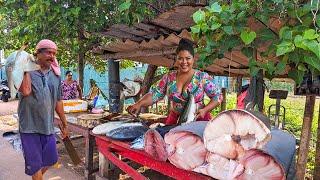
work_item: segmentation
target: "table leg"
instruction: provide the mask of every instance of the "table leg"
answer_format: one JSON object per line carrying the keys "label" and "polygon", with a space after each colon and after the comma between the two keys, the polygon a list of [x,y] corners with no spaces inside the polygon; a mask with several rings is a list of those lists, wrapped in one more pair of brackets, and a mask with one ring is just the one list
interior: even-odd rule
{"label": "table leg", "polygon": [[95,175],[93,173],[94,169],[93,168],[93,152],[95,141],[94,136],[93,136],[88,133],[88,136],[86,138],[85,148],[86,150],[85,155],[86,153],[85,162],[85,178],[88,180],[95,180]]}

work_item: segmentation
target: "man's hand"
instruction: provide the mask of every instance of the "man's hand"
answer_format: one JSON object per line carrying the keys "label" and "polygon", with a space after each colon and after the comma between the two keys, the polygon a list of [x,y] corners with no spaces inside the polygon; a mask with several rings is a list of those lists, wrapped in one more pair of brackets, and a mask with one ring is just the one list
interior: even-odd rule
{"label": "man's hand", "polygon": [[131,105],[126,108],[128,109],[126,109],[129,114],[132,114],[137,115],[139,112],[141,108],[141,106],[137,103],[132,105]]}
{"label": "man's hand", "polygon": [[65,126],[62,122],[60,125],[59,123],[59,127],[61,131],[62,138],[65,139],[67,137],[69,137],[69,132],[66,124]]}

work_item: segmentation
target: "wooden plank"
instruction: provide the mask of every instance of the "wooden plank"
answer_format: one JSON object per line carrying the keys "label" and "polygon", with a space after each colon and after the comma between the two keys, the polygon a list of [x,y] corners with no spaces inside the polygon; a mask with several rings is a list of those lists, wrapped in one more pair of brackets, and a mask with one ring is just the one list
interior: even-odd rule
{"label": "wooden plank", "polygon": [[315,160],[315,167],[313,177],[313,179],[320,179],[320,102],[319,104],[318,120],[317,135],[316,151]]}
{"label": "wooden plank", "polygon": [[108,31],[104,32],[101,32],[101,34],[106,36],[118,38],[123,39],[129,39],[134,41],[138,41],[139,42],[144,40],[144,38],[142,37],[137,36],[123,32],[124,31]]}
{"label": "wooden plank", "polygon": [[305,108],[304,113],[303,123],[301,133],[299,149],[298,153],[297,168],[296,174],[297,180],[304,180],[305,175],[306,165],[308,157],[309,148],[309,144],[311,136],[311,130],[315,101],[315,96],[306,96]]}
{"label": "wooden plank", "polygon": [[223,88],[221,89],[222,93],[223,99],[221,103],[221,111],[220,109],[221,112],[226,110],[226,88]]}
{"label": "wooden plank", "polygon": [[243,77],[239,76],[237,77],[236,78],[236,86],[237,98],[240,94],[240,92],[242,88],[242,78]]}

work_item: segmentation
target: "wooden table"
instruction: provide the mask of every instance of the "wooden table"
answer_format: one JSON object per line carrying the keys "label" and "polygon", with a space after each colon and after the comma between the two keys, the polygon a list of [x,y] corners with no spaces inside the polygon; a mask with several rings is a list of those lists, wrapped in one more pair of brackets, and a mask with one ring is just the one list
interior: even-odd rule
{"label": "wooden table", "polygon": [[[68,130],[75,133],[80,134],[85,138],[85,179],[90,180],[95,180],[95,175],[93,174],[99,170],[98,168],[94,169],[93,158],[93,150],[95,146],[95,142],[94,135],[93,137],[90,133],[93,128],[84,127],[74,123],[68,121]],[[54,124],[57,126],[60,122],[61,121],[57,118],[55,118]],[[87,114],[85,113],[77,113],[73,114],[75,117],[81,114]],[[69,115],[71,114],[67,114],[65,115]]]}
{"label": "wooden table", "polygon": [[157,161],[145,153],[144,151],[131,149],[129,143],[113,140],[105,136],[96,136],[95,134],[96,144],[99,152],[103,154],[108,160],[132,177],[133,179],[137,180],[148,179],[138,172],[133,168],[126,163],[120,160],[116,155],[120,155],[123,157],[140,164],[146,166],[167,176],[177,179],[186,180],[190,179],[194,180],[195,179],[199,180],[206,179],[213,179],[209,177],[195,172],[189,171],[184,170],[176,167],[168,162]]}

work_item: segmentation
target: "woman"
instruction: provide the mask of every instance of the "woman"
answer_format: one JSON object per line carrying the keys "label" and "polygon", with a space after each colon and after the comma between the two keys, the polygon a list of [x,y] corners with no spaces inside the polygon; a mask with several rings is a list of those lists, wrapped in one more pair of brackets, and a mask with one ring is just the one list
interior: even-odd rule
{"label": "woman", "polygon": [[80,86],[77,81],[73,80],[72,77],[72,73],[71,71],[67,71],[65,75],[66,75],[66,77],[64,81],[63,80],[61,85],[62,87],[62,96],[63,100],[78,99],[76,98],[82,99],[82,92]]}
{"label": "woman", "polygon": [[[181,113],[183,112],[185,104],[187,103],[189,94],[193,94],[196,103],[198,108],[197,111],[196,120],[210,120],[211,118],[210,111],[219,105],[222,100],[221,91],[214,85],[213,78],[206,73],[198,70],[193,69],[194,61],[194,50],[191,41],[186,39],[181,39],[178,47],[176,51],[177,55],[177,59],[176,63],[177,69],[176,71],[171,71],[161,79],[158,85],[151,88],[150,92],[142,97],[138,102],[128,107],[127,110],[130,113],[136,114],[140,111],[141,107],[145,107],[149,106],[163,98],[167,93],[170,103],[170,112],[165,122],[166,125],[171,125],[176,124]],[[204,97],[205,93],[210,98],[210,102],[206,105],[204,105]]]}

